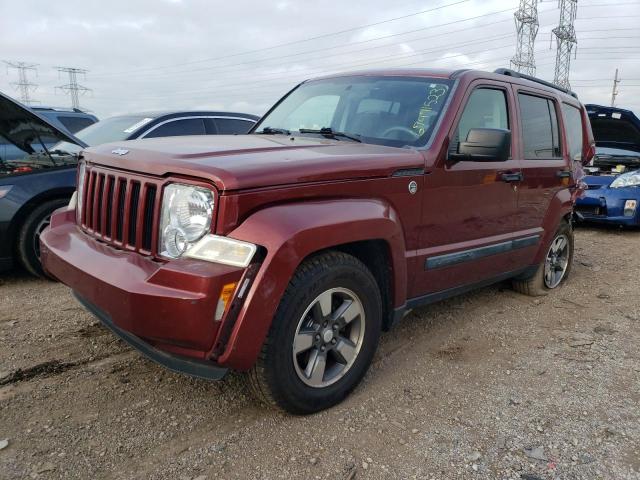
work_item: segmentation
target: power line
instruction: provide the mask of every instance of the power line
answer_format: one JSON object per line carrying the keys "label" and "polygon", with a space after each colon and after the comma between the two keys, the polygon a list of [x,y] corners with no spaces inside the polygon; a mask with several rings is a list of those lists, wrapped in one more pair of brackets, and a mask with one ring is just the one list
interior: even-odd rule
{"label": "power line", "polygon": [[28,71],[38,72],[36,71],[37,64],[33,63],[3,61],[7,66],[7,71],[11,68],[17,69],[19,81],[10,83],[17,88],[20,93],[20,98],[23,103],[27,105],[30,105],[38,102],[31,97],[31,92],[37,90],[37,84],[30,82],[28,78]]}

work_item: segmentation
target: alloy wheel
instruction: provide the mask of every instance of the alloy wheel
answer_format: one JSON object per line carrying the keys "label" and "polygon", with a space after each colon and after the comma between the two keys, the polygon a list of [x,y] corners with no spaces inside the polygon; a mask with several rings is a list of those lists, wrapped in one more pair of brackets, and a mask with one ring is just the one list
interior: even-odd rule
{"label": "alloy wheel", "polygon": [[568,237],[564,234],[559,234],[553,241],[546,256],[544,268],[544,283],[547,288],[552,289],[558,286],[564,277],[568,267],[570,254],[570,245]]}
{"label": "alloy wheel", "polygon": [[40,221],[37,226],[34,233],[33,240],[33,250],[38,261],[41,261],[40,254],[40,237],[42,233],[49,225],[51,221],[51,215],[48,215]]}
{"label": "alloy wheel", "polygon": [[322,388],[333,384],[343,377],[352,367],[362,346],[365,332],[365,315],[362,303],[353,291],[343,288],[332,288],[322,293],[310,303],[298,323],[293,340],[292,351],[294,366],[299,379],[310,387]]}

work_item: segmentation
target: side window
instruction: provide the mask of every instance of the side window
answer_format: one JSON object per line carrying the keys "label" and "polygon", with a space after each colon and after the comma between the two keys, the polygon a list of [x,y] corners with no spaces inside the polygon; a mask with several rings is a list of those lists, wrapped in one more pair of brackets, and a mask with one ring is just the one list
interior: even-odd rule
{"label": "side window", "polygon": [[469,130],[473,128],[486,128],[509,129],[509,124],[507,102],[505,93],[503,90],[487,88],[478,88],[471,93],[459,122],[455,140],[451,145],[457,151],[459,143],[466,140]]}
{"label": "side window", "polygon": [[195,135],[202,135],[206,134],[204,123],[202,118],[189,118],[187,119],[182,119],[170,121],[156,128],[148,133],[144,138],[150,138],[176,136]]}
{"label": "side window", "polygon": [[523,135],[524,153],[525,159],[543,159],[560,158],[562,155],[560,145],[557,116],[553,101],[548,99],[531,95],[521,93],[517,95],[519,99]]}
{"label": "side window", "polygon": [[85,117],[67,116],[59,116],[58,119],[71,133],[75,133],[82,129],[86,128],[94,123],[94,121],[90,119]]}
{"label": "side window", "polygon": [[217,128],[219,134],[244,134],[248,132],[255,123],[247,120],[232,119],[216,118],[215,120]]}
{"label": "side window", "polygon": [[582,159],[583,134],[582,115],[580,109],[570,105],[562,103],[562,107],[569,153],[571,159],[577,161],[581,161]]}

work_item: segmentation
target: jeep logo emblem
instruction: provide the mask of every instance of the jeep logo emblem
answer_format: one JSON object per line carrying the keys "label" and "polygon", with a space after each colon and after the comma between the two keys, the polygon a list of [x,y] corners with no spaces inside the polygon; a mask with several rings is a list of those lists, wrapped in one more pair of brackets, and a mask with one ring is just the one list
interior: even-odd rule
{"label": "jeep logo emblem", "polygon": [[408,187],[409,193],[413,195],[414,194],[417,192],[418,188],[417,182],[415,181],[411,181],[410,183],[409,181]]}
{"label": "jeep logo emblem", "polygon": [[119,148],[112,150],[111,153],[114,154],[121,156],[125,155],[130,152],[129,151],[129,150],[122,148]]}

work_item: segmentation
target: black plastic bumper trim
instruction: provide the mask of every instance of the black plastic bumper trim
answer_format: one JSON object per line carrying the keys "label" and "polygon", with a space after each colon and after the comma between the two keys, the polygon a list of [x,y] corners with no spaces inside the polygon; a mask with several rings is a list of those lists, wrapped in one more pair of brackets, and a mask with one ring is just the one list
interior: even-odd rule
{"label": "black plastic bumper trim", "polygon": [[151,360],[172,371],[207,380],[219,380],[223,378],[228,371],[228,369],[219,366],[209,361],[191,358],[167,353],[155,348],[138,337],[116,326],[108,314],[82,297],[75,290],[73,293],[77,300],[115,334],[135,349]]}

